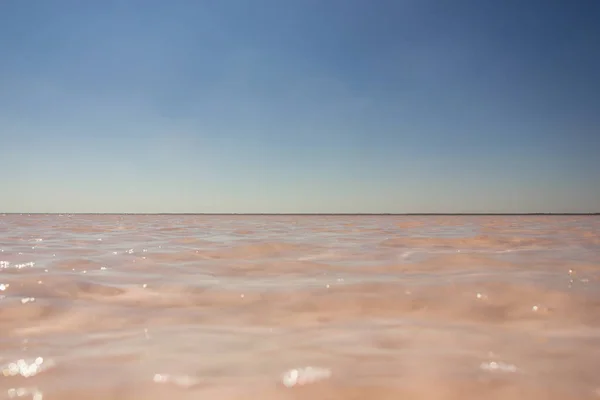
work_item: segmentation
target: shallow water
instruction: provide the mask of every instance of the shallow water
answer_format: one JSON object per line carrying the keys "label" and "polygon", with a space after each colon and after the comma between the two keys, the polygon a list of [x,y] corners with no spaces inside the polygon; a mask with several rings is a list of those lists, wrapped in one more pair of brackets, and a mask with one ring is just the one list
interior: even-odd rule
{"label": "shallow water", "polygon": [[66,215],[0,215],[0,398],[39,399],[244,399],[253,397],[267,399],[600,399],[600,218],[581,216],[422,216],[200,216]]}

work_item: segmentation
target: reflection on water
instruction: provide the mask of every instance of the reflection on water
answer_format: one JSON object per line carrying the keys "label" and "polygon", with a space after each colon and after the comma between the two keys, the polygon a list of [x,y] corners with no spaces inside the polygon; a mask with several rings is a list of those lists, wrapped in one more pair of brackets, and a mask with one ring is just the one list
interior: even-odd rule
{"label": "reflection on water", "polygon": [[0,226],[0,398],[43,399],[196,399],[202,397],[221,399],[261,398],[272,399],[389,399],[600,399],[600,217],[544,217],[268,216],[1,215]]}

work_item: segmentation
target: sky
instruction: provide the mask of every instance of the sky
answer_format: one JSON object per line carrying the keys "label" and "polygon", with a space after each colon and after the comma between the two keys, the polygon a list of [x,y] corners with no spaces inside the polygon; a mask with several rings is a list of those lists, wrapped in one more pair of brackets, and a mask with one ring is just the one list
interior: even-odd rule
{"label": "sky", "polygon": [[0,212],[273,213],[445,213],[600,212],[600,29],[599,1],[511,0],[120,0],[90,1],[68,0],[39,1],[0,0]]}

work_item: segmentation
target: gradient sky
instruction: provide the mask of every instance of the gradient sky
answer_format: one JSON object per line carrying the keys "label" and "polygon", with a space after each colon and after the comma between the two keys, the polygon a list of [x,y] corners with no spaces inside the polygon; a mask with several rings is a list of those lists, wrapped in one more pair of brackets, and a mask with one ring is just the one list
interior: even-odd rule
{"label": "gradient sky", "polygon": [[503,212],[600,212],[600,1],[508,0],[205,0],[39,1],[1,0],[0,15],[0,212]]}

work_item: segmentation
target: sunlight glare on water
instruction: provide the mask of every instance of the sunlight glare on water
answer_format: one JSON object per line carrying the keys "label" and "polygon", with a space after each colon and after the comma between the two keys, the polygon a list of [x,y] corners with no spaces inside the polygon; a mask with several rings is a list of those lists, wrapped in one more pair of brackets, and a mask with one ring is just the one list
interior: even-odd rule
{"label": "sunlight glare on water", "polygon": [[240,399],[252,396],[263,399],[471,399],[600,399],[600,217],[576,216],[295,216],[5,215],[0,220],[0,398],[36,399]]}

